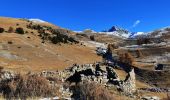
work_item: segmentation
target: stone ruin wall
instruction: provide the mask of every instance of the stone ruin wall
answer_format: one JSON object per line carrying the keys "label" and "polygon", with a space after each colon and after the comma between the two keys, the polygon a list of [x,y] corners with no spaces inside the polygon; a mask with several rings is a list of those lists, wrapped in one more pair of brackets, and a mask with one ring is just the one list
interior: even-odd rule
{"label": "stone ruin wall", "polygon": [[123,88],[124,92],[128,94],[132,94],[136,92],[136,81],[134,69],[132,69],[128,74],[126,77],[126,78],[123,84]]}

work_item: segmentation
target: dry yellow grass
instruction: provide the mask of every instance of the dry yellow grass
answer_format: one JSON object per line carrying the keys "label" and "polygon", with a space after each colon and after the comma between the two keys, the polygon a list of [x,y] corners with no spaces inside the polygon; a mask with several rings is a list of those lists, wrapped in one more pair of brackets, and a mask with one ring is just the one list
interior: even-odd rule
{"label": "dry yellow grass", "polygon": [[[14,27],[19,27],[20,26],[24,28],[26,28],[26,24],[27,26],[29,22],[25,21],[21,19],[14,18],[4,17],[0,17],[0,27],[2,27],[6,29],[8,29],[10,26],[16,28]],[[44,23],[38,23],[38,24],[52,27],[53,28],[61,28],[57,26],[47,22]],[[16,25],[19,24],[18,26]]]}
{"label": "dry yellow grass", "polygon": [[126,78],[127,74],[126,72],[122,70],[114,69],[121,80],[124,80]]}
{"label": "dry yellow grass", "polygon": [[[4,66],[5,68],[23,72],[32,71],[53,70],[60,70],[65,69],[65,68],[70,66],[75,63],[82,64],[89,63],[93,63],[96,61],[101,61],[101,57],[97,56],[95,52],[94,53],[94,48],[91,48],[87,47],[77,44],[69,45],[71,44],[62,44],[61,46],[52,44],[53,43],[46,42],[45,44],[41,43],[43,41],[37,36],[38,34],[36,30],[27,29],[26,26],[29,22],[17,19],[0,17],[0,27],[4,27],[6,31],[11,26],[14,28],[19,27],[23,27],[25,31],[26,29],[29,33],[22,35],[14,33],[5,33],[5,32],[0,34],[0,59],[1,61],[0,66]],[[16,56],[20,58],[18,59],[9,59],[4,57],[4,54],[8,56]],[[45,25],[53,27],[60,28],[49,23],[44,23]],[[12,44],[8,44],[9,41],[12,41]],[[18,22],[19,26],[15,26]],[[30,33],[33,31],[35,33]]]}

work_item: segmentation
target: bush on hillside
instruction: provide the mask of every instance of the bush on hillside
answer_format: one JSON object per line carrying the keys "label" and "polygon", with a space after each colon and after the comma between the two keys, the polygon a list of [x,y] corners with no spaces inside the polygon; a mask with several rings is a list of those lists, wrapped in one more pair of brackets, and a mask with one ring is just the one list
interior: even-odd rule
{"label": "bush on hillside", "polygon": [[24,34],[24,32],[23,28],[19,27],[20,28],[16,28],[16,33],[20,34]]}
{"label": "bush on hillside", "polygon": [[13,42],[12,41],[8,41],[8,44],[13,44]]}
{"label": "bush on hillside", "polygon": [[0,33],[3,33],[4,32],[4,28],[1,28],[0,26]]}
{"label": "bush on hillside", "polygon": [[28,33],[28,31],[25,31],[25,33]]}
{"label": "bush on hillside", "polygon": [[124,54],[119,54],[119,61],[126,64],[131,65],[132,65],[134,61],[134,57],[129,53],[122,53]]}
{"label": "bush on hillside", "polygon": [[8,32],[9,33],[13,33],[14,31],[13,27],[9,27]]}
{"label": "bush on hillside", "polygon": [[1,90],[3,94],[6,99],[17,99],[26,100],[26,98],[39,97],[45,97],[54,96],[55,94],[55,89],[50,86],[48,80],[45,78],[38,76],[34,75],[24,76],[18,75],[16,78],[10,81],[5,81],[1,82],[0,87]]}
{"label": "bush on hillside", "polygon": [[[29,23],[31,24],[27,25],[27,28],[32,29],[33,29],[37,30],[39,34],[38,36],[41,37],[42,41],[42,43],[45,43],[45,40],[50,41],[54,44],[67,43],[73,42],[74,43],[78,43],[78,41],[77,41],[72,37],[68,36],[69,31],[70,32],[69,30],[61,29],[52,29],[52,27],[44,26],[42,26],[38,24]],[[47,33],[46,29],[47,30],[49,30],[47,31],[52,33],[53,34]]]}
{"label": "bush on hillside", "polygon": [[77,44],[78,43],[80,42],[76,40],[72,37],[69,37],[68,39],[69,41]]}
{"label": "bush on hillside", "polygon": [[38,24],[35,24],[31,23],[27,25],[27,28],[37,30],[42,30],[44,28]]}
{"label": "bush on hillside", "polygon": [[54,44],[60,43],[62,40],[62,39],[56,36],[52,36],[54,37],[51,37],[51,42]]}
{"label": "bush on hillside", "polygon": [[149,38],[138,38],[137,41],[137,45],[147,44],[151,43],[151,39]]}
{"label": "bush on hillside", "polygon": [[45,33],[45,30],[41,30],[43,29],[39,30],[38,29],[38,33],[43,34],[41,33]]}
{"label": "bush on hillside", "polygon": [[52,43],[56,44],[59,43],[68,43],[69,42],[78,43],[78,41],[77,41],[72,37],[70,37],[64,34],[58,33],[60,32],[55,32],[55,35],[51,36],[50,38]]}
{"label": "bush on hillside", "polygon": [[90,40],[95,41],[95,39],[94,35],[91,35],[90,38]]}
{"label": "bush on hillside", "polygon": [[115,44],[108,44],[108,48],[107,46],[108,52],[112,52],[113,50],[118,48],[119,47]]}
{"label": "bush on hillside", "polygon": [[76,99],[85,100],[114,100],[114,97],[113,96],[107,89],[100,85],[96,83],[91,83],[85,82],[87,83],[80,83],[76,86],[74,91],[73,90],[73,94],[74,92],[77,93],[74,98]]}

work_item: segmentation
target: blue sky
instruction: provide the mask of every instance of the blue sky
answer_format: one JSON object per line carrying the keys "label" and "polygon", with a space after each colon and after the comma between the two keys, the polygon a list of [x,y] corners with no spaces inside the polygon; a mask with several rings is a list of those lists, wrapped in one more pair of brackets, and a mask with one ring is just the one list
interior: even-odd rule
{"label": "blue sky", "polygon": [[153,30],[159,28],[163,27],[170,26],[170,0],[1,0],[0,12],[0,16],[3,16],[19,18],[38,18],[52,23],[62,27],[77,31],[82,30],[89,28],[94,30],[97,31],[101,31],[105,29],[107,29],[114,25],[122,27],[127,29],[131,31],[143,31],[145,32]]}

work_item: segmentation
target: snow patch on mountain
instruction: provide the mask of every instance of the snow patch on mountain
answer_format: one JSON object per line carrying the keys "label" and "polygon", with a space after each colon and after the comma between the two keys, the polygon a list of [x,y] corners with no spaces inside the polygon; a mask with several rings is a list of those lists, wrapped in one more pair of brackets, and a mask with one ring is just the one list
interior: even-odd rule
{"label": "snow patch on mountain", "polygon": [[97,32],[91,29],[86,29],[82,31],[75,31],[73,32],[80,33],[97,33]]}
{"label": "snow patch on mountain", "polygon": [[135,36],[140,35],[144,35],[146,33],[142,32],[135,32],[137,33],[133,35]]}
{"label": "snow patch on mountain", "polygon": [[45,23],[46,21],[40,19],[34,18],[30,18],[32,19],[28,19],[28,20],[33,22],[36,23]]}
{"label": "snow patch on mountain", "polygon": [[156,37],[156,38],[160,37],[164,34],[170,33],[170,26],[162,28],[161,29],[155,30],[151,32],[148,32],[147,34],[152,37]]}
{"label": "snow patch on mountain", "polygon": [[96,31],[90,29],[86,29],[83,31],[75,31],[73,32],[86,34],[91,33],[104,34],[118,37],[126,39],[127,38],[134,38],[142,35],[146,35],[146,33],[142,32],[131,32],[127,30],[116,26],[113,26],[108,30],[100,32],[96,32]]}
{"label": "snow patch on mountain", "polygon": [[[114,26],[106,32],[105,33],[107,34],[116,36],[124,38],[135,38],[139,36],[144,36],[148,34],[144,32],[131,32],[125,29],[115,26]],[[103,33],[103,32],[102,31],[102,33]]]}
{"label": "snow patch on mountain", "polygon": [[130,35],[130,33],[122,33],[115,31],[113,32],[97,32],[100,34],[104,34],[111,35],[123,38],[128,38]]}
{"label": "snow patch on mountain", "polygon": [[83,31],[73,31],[76,33],[83,33]]}
{"label": "snow patch on mountain", "polygon": [[131,34],[131,32],[130,32],[125,29],[115,26],[111,27],[108,31],[100,32],[98,33],[105,34],[116,36],[123,38],[129,38],[129,37]]}
{"label": "snow patch on mountain", "polygon": [[148,35],[144,32],[132,32],[130,36],[128,37],[131,38],[136,38],[136,37]]}

